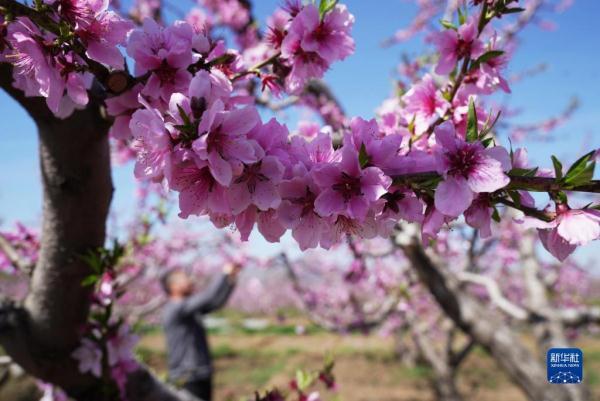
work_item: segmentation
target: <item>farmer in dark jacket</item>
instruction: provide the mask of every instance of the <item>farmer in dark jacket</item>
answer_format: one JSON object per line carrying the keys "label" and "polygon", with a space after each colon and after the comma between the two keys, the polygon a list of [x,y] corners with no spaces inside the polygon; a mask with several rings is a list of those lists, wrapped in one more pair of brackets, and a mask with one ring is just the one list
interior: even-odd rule
{"label": "farmer in dark jacket", "polygon": [[177,384],[181,384],[186,390],[205,401],[211,401],[212,395],[212,366],[209,348],[204,327],[201,320],[202,315],[206,314],[222,307],[228,299],[233,289],[240,266],[229,264],[224,267],[224,274],[212,282],[207,290],[195,293],[193,284],[189,276],[182,271],[176,270],[169,273],[163,277],[163,286],[169,298],[164,310],[163,321],[167,343],[169,379]]}

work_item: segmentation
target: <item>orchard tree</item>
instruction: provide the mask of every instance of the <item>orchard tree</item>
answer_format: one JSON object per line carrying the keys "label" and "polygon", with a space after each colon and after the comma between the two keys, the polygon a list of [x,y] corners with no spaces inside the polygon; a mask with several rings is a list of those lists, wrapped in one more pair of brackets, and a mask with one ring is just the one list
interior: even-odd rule
{"label": "orchard tree", "polygon": [[[423,261],[416,258],[403,243],[412,244],[412,238],[404,233],[391,242],[383,243],[379,240],[349,242],[347,246],[336,250],[334,255],[321,253],[307,255],[292,261],[287,258],[282,259],[306,311],[316,323],[327,329],[343,332],[379,329],[397,334],[400,357],[410,363],[420,362],[432,369],[432,389],[439,400],[462,400],[457,383],[459,368],[475,345],[481,345],[529,399],[586,400],[591,396],[585,385],[571,386],[565,393],[535,376],[545,369],[543,362],[547,350],[553,346],[570,346],[572,339],[580,332],[600,323],[600,309],[590,304],[593,300],[588,273],[572,259],[566,263],[542,262],[536,253],[535,237],[521,230],[518,224],[507,217],[498,226],[494,238],[480,240],[477,231],[456,224],[452,232],[441,234]],[[529,333],[536,341],[536,351],[531,353],[521,338],[523,332]],[[467,337],[462,341],[457,335],[464,324],[471,326],[463,331]],[[511,347],[518,349],[518,355],[511,357],[506,351]],[[433,264],[438,275],[427,273]],[[527,365],[526,372],[519,372],[519,365]]]}
{"label": "orchard tree", "polygon": [[[114,399],[119,391],[120,398],[127,398],[124,393],[125,375],[137,367],[133,351],[138,339],[135,329],[160,320],[158,311],[167,300],[160,281],[163,275],[172,269],[181,269],[205,282],[220,272],[226,262],[242,263],[245,272],[236,286],[235,295],[230,303],[232,308],[254,312],[272,311],[273,306],[286,301],[286,283],[274,282],[278,275],[272,273],[258,281],[259,274],[265,272],[261,260],[248,256],[243,244],[231,234],[222,232],[209,238],[202,231],[190,229],[189,225],[178,224],[167,230],[163,226],[168,211],[161,202],[155,207],[142,198],[136,216],[123,227],[112,227],[108,236],[115,239],[109,248],[82,255],[93,271],[83,280],[82,285],[93,289],[90,315],[80,344],[71,355],[82,372],[88,373],[106,381],[103,390],[107,398]],[[40,248],[39,233],[18,223],[13,230],[0,232],[0,290],[17,301],[23,299],[27,293],[32,266],[39,257]],[[50,384],[38,381],[40,389],[49,399],[62,400],[64,395],[60,389]],[[1,359],[2,365],[8,365],[11,371],[18,372],[18,367],[8,357]],[[248,305],[247,298],[258,298],[262,301]],[[266,291],[269,285],[277,285],[280,291]],[[305,384],[304,392],[311,386]]]}
{"label": "orchard tree", "polygon": [[[267,241],[276,242],[288,230],[303,250],[320,246],[328,249],[351,235],[361,238],[388,237],[404,222],[420,222],[426,242],[436,238],[444,225],[461,218],[487,236],[493,220],[499,220],[498,208],[512,208],[524,214],[523,225],[536,227],[544,247],[560,260],[600,236],[600,214],[595,201],[578,208],[570,193],[599,193],[600,183],[593,179],[596,155],[593,150],[565,168],[556,157],[550,172],[526,164],[524,156],[501,145],[495,134],[501,113],[484,105],[486,96],[509,87],[503,75],[511,54],[509,44],[515,34],[497,35],[496,20],[514,17],[518,28],[523,10],[516,0],[476,0],[454,8],[431,38],[435,49],[431,69],[419,68],[418,77],[402,96],[395,98],[379,119],[347,118],[335,97],[319,80],[331,65],[351,55],[355,49],[351,33],[354,17],[346,6],[334,0],[315,2],[288,1],[271,16],[267,32],[257,28],[248,0],[202,1],[203,9],[194,9],[184,21],[166,22],[159,1],[137,1],[130,17],[107,1],[75,0],[39,0],[30,5],[11,0],[0,0],[0,86],[26,109],[38,127],[44,204],[40,254],[32,273],[28,294],[23,303],[3,302],[0,315],[0,343],[27,372],[66,391],[73,399],[92,400],[119,396],[132,400],[173,400],[186,398],[156,380],[145,368],[127,356],[128,341],[87,343],[85,330],[107,309],[92,296],[100,278],[122,256],[119,246],[105,250],[106,222],[113,190],[111,178],[109,138],[113,138],[115,151],[121,159],[135,158],[135,177],[160,184],[179,196],[179,217],[207,216],[216,227],[236,226],[245,241],[255,225]],[[503,327],[476,321],[484,312],[476,302],[462,294],[447,296],[456,283],[433,264],[419,243],[398,243],[419,270],[419,275],[457,325],[493,352]],[[311,137],[289,134],[287,127],[276,120],[262,121],[257,107],[278,108],[302,104],[320,113],[328,126]],[[215,27],[230,27],[238,47],[232,50],[214,34]],[[539,369],[532,369],[527,376],[522,365],[514,374],[516,380],[544,379]],[[508,366],[521,349],[500,347],[498,358]],[[552,207],[536,207],[531,192],[547,193]],[[102,349],[112,350],[123,357],[117,365]],[[100,371],[91,370],[100,352]],[[110,319],[103,319],[103,329],[111,331]],[[548,394],[531,393],[539,399]],[[80,358],[71,357],[78,348]]]}

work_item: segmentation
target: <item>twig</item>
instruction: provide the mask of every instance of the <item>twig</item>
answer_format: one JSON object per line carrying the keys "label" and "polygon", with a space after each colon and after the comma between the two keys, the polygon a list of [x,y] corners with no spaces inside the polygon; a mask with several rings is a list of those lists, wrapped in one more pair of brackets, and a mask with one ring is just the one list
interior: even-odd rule
{"label": "twig", "polygon": [[4,253],[4,254],[17,269],[30,276],[33,270],[33,265],[24,260],[19,254],[12,244],[0,233],[0,252]]}

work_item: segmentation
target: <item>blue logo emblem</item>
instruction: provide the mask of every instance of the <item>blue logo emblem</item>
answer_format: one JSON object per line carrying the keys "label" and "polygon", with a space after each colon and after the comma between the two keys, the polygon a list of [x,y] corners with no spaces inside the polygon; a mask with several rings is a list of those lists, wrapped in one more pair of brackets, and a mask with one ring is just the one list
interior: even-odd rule
{"label": "blue logo emblem", "polygon": [[577,348],[553,348],[548,350],[546,357],[547,367],[547,379],[549,383],[558,384],[566,384],[581,383],[583,380],[583,352]]}

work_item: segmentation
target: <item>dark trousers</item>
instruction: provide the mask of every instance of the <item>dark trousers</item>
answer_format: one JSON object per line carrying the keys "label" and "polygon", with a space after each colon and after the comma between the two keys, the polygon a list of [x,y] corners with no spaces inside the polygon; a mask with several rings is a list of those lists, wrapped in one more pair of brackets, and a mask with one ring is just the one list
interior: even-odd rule
{"label": "dark trousers", "polygon": [[183,387],[186,390],[203,401],[212,401],[212,381],[210,377],[205,379],[196,379],[186,382]]}

